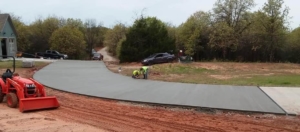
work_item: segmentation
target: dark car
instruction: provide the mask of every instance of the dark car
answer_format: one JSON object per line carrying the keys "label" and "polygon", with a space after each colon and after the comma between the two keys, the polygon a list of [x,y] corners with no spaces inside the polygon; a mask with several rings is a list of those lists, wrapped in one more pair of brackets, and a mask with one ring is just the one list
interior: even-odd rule
{"label": "dark car", "polygon": [[141,63],[144,65],[150,65],[154,64],[163,63],[171,62],[175,60],[175,56],[173,54],[165,53],[156,53],[152,55],[144,59],[143,59]]}
{"label": "dark car", "polygon": [[99,53],[94,53],[92,59],[93,60],[103,60],[103,55]]}
{"label": "dark car", "polygon": [[59,53],[58,51],[54,50],[46,50],[46,52],[42,54],[39,54],[44,57],[42,58],[60,59],[67,59],[68,57],[68,55]]}
{"label": "dark car", "polygon": [[35,58],[35,55],[27,53],[22,53],[21,57],[28,58]]}

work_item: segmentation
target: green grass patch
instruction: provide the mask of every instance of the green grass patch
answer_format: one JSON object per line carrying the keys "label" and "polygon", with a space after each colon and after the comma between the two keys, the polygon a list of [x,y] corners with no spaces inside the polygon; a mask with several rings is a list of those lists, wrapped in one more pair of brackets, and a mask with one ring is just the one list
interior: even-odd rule
{"label": "green grass patch", "polygon": [[186,65],[182,64],[183,65],[177,65],[169,64],[167,65],[163,65],[153,66],[153,71],[159,72],[167,74],[193,74],[208,73],[212,73],[216,72],[214,70],[210,70],[205,68],[194,67],[187,64]]}
{"label": "green grass patch", "polygon": [[227,82],[223,82],[223,83],[228,84],[243,85],[247,85],[264,86],[300,86],[300,75],[275,75],[271,76],[254,76],[251,78],[238,78],[227,80]]}
{"label": "green grass patch", "polygon": [[[13,69],[13,61],[11,60],[7,60],[9,61],[0,61],[0,68],[6,68],[4,69],[10,68],[8,69]],[[49,62],[42,62],[36,61],[38,62],[34,62],[34,63],[36,67],[45,66],[47,64],[49,64]],[[22,61],[17,60],[16,62],[15,60],[15,64],[16,68],[22,68]]]}
{"label": "green grass patch", "polygon": [[[154,65],[150,72],[155,72],[161,74],[157,76],[152,76],[152,79],[156,80],[160,80],[174,82],[190,83],[199,84],[205,84],[228,85],[253,86],[271,86],[294,87],[300,87],[300,81],[299,65],[285,64],[277,64],[251,63],[247,64],[241,63],[209,63],[187,64],[180,64],[170,64]],[[213,68],[217,66],[221,68]]]}

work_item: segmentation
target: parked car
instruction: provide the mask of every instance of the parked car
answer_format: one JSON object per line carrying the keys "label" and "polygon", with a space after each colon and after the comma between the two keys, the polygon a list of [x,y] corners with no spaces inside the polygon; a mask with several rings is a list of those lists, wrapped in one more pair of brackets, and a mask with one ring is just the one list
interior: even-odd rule
{"label": "parked car", "polygon": [[36,58],[38,58],[42,57],[46,59],[48,58],[55,59],[67,59],[68,57],[68,55],[59,53],[58,51],[54,50],[46,50],[46,52],[37,52],[36,54]]}
{"label": "parked car", "polygon": [[141,63],[144,65],[149,65],[161,63],[166,63],[171,62],[175,60],[175,55],[167,53],[156,53],[152,55],[151,55],[148,57],[144,59],[143,59]]}
{"label": "parked car", "polygon": [[26,53],[22,53],[21,57],[28,58],[34,58],[36,57],[32,54]]}
{"label": "parked car", "polygon": [[35,54],[35,58],[43,58],[44,52],[36,52]]}
{"label": "parked car", "polygon": [[93,60],[103,60],[103,55],[99,53],[94,53],[92,59]]}

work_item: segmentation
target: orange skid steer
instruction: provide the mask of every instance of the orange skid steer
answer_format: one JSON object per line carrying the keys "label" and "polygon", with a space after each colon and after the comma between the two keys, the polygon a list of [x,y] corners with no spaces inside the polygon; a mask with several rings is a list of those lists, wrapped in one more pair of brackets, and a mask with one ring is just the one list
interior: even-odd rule
{"label": "orange skid steer", "polygon": [[58,101],[56,97],[47,97],[43,85],[31,78],[29,79],[20,77],[18,74],[14,74],[15,70],[15,58],[12,56],[3,56],[6,57],[12,57],[13,59],[13,71],[12,71],[8,68],[5,73],[3,73],[2,77],[0,80],[0,103],[3,102],[5,95],[6,97],[8,107],[15,108],[19,106],[19,108],[20,112],[31,111],[35,110],[48,109],[52,109],[57,108],[60,106]]}

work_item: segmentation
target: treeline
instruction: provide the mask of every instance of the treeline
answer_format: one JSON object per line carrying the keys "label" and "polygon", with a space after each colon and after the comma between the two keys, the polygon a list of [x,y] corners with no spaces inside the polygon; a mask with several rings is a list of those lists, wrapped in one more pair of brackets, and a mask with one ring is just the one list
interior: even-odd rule
{"label": "treeline", "polygon": [[73,58],[79,59],[86,54],[90,54],[93,47],[98,46],[109,46],[109,52],[118,57],[121,62],[128,62],[139,61],[145,57],[157,52],[169,52],[177,54],[179,50],[183,50],[186,55],[193,56],[194,59],[200,61],[217,59],[226,61],[255,62],[259,61],[266,62],[300,62],[300,27],[293,30],[289,29],[289,8],[284,6],[284,0],[268,0],[258,11],[251,11],[255,6],[254,0],[217,0],[214,5],[212,10],[207,12],[201,10],[191,15],[185,22],[178,26],[166,23],[154,17],[147,17],[141,16],[137,18],[133,25],[128,26],[120,22],[110,29],[105,27],[93,20],[83,21],[79,19],[51,17],[44,19],[38,19],[29,25],[25,24],[18,19],[18,17],[14,17],[14,22],[19,34],[18,45],[19,51],[33,52],[42,51],[48,49],[57,49],[73,56]]}
{"label": "treeline", "polygon": [[18,35],[17,44],[18,42],[18,51],[29,53],[44,52],[49,49],[56,50],[62,53],[65,53],[69,55],[70,59],[85,59],[91,56],[92,49],[96,46],[103,46],[104,40],[104,36],[108,28],[104,27],[101,23],[97,23],[96,19],[88,19],[84,21],[79,19],[67,18],[67,19],[54,16],[50,16],[44,19],[39,18],[30,24],[26,25],[21,19],[21,17],[17,16],[11,14],[15,28],[16,28]]}
{"label": "treeline", "polygon": [[[139,17],[131,27],[126,27],[123,25],[117,25],[111,30],[112,34],[118,34],[115,40],[107,45],[111,48],[111,52],[119,57],[121,61],[139,61],[143,58],[157,52],[165,52],[174,51],[173,53],[177,54],[179,50],[183,50],[185,54],[191,56],[197,61],[215,60],[249,62],[255,62],[259,61],[266,62],[300,62],[300,27],[293,30],[289,29],[289,8],[284,6],[284,0],[268,0],[258,11],[251,11],[255,6],[254,0],[217,0],[212,10],[207,12],[201,11],[196,12],[189,17],[186,21],[177,27],[170,24],[164,23],[161,26],[161,21],[151,17]],[[165,34],[166,29],[168,33]]]}

